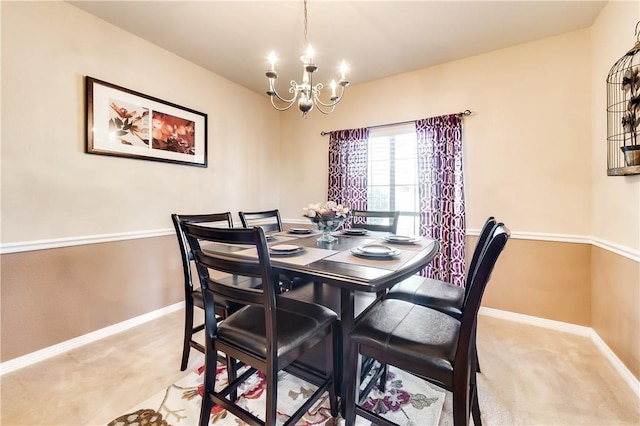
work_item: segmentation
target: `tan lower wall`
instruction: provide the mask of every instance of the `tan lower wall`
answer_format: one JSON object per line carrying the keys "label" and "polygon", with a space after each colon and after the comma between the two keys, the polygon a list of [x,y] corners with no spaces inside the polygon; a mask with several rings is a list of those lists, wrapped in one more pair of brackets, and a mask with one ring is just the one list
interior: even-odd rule
{"label": "tan lower wall", "polygon": [[593,246],[591,252],[592,290],[591,307],[592,317],[591,326],[638,380],[640,379],[640,263],[618,255],[609,251]]}
{"label": "tan lower wall", "polygon": [[[591,245],[528,240],[511,238],[499,259],[483,298],[483,306],[548,319],[586,326],[591,325],[591,300],[590,255]],[[472,250],[477,239],[473,238],[467,245],[467,250]]]}
{"label": "tan lower wall", "polygon": [[[2,325],[0,361],[3,362],[179,302],[183,299],[181,263],[177,243],[174,236],[161,237],[1,255],[1,321]],[[638,377],[640,322],[638,304],[640,288],[640,267],[638,263],[588,244],[579,244],[523,240],[512,238],[498,262],[483,299],[483,306],[513,312],[586,326],[592,326],[630,370]],[[469,251],[473,250],[477,237],[469,237],[467,246]]]}
{"label": "tan lower wall", "polygon": [[1,255],[1,343],[0,360],[3,362],[182,301],[184,297],[182,285],[182,268],[176,236],[161,237],[96,244]]}

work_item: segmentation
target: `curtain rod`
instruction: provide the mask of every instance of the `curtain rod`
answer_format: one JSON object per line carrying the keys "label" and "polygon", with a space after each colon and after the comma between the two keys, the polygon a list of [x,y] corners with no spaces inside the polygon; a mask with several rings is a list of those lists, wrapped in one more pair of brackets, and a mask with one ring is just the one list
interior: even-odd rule
{"label": "curtain rod", "polygon": [[[368,126],[368,128],[375,128],[391,126],[405,124],[410,123],[415,121],[417,120],[407,120],[409,121],[397,122],[388,124],[380,125]],[[456,114],[456,115],[461,116],[468,116],[472,114],[471,110],[467,109],[463,111]],[[320,134],[321,136],[325,136],[329,134],[331,132],[321,131]]]}

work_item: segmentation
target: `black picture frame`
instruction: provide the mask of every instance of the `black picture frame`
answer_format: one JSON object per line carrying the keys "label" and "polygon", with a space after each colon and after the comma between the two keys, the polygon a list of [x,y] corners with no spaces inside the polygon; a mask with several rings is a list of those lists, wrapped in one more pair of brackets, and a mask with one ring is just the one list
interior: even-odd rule
{"label": "black picture frame", "polygon": [[202,167],[208,167],[207,150],[208,118],[207,114],[87,76],[85,80],[86,110],[86,153],[147,160]]}

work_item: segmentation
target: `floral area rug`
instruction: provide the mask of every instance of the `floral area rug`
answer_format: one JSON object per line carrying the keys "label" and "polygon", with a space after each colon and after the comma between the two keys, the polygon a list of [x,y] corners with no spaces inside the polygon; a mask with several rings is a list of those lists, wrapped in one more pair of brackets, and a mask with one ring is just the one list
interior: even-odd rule
{"label": "floral area rug", "polygon": [[[446,393],[422,380],[396,369],[390,366],[386,393],[382,393],[375,387],[364,406],[401,425],[437,425],[442,409]],[[203,392],[203,366],[196,371],[191,373],[182,379],[108,423],[108,426],[190,426],[199,424],[200,405]],[[280,372],[278,386],[278,424],[284,423],[289,417],[288,413],[292,413],[316,390],[313,386],[285,372]],[[240,389],[238,403],[260,418],[264,418],[264,401],[266,393],[264,375],[257,371]],[[318,425],[337,426],[344,425],[344,420],[339,417],[335,419],[331,418],[327,394],[303,416],[297,425],[308,426]],[[220,407],[214,406],[210,418],[210,425],[243,426],[244,422]],[[226,385],[226,367],[219,363],[216,387]],[[369,421],[358,417],[356,425],[370,425]]]}

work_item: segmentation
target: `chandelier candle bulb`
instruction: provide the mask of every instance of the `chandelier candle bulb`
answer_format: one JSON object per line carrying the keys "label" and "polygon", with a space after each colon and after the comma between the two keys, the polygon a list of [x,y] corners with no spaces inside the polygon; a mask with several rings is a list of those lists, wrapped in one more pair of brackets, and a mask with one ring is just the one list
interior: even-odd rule
{"label": "chandelier candle bulb", "polygon": [[270,68],[269,71],[271,71],[275,72],[275,67],[276,57],[275,52],[272,51],[269,56],[268,59],[270,64]]}
{"label": "chandelier candle bulb", "polygon": [[313,49],[311,45],[308,45],[306,56],[307,60],[307,64],[313,64],[313,59],[314,53]]}
{"label": "chandelier candle bulb", "polygon": [[331,83],[331,90],[332,92],[331,99],[333,102],[336,98],[337,100],[336,91],[336,85],[335,80],[332,80]]}

